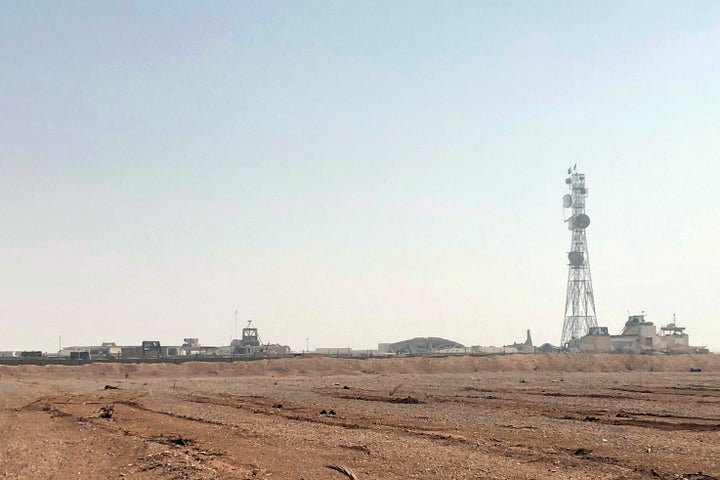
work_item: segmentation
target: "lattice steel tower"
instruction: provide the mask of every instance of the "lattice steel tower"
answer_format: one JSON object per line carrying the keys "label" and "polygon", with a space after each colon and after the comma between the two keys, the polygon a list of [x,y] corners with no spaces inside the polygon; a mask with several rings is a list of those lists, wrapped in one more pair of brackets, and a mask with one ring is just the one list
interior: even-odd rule
{"label": "lattice steel tower", "polygon": [[585,213],[585,202],[588,192],[585,182],[585,174],[577,173],[575,165],[572,169],[568,169],[569,176],[565,181],[569,187],[570,193],[563,196],[563,207],[570,213],[565,220],[572,233],[570,250],[568,254],[568,273],[567,292],[561,346],[567,347],[570,341],[586,335],[591,327],[597,327],[589,257],[585,232],[590,223],[590,219]]}

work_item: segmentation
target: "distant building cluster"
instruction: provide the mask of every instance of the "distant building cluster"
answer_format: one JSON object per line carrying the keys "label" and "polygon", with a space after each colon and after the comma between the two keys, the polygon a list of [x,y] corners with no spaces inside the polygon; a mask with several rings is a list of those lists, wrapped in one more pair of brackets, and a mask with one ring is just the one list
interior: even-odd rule
{"label": "distant building cluster", "polygon": [[685,328],[677,326],[675,321],[657,329],[653,323],[646,320],[644,315],[631,315],[619,335],[610,335],[607,327],[591,327],[588,335],[570,341],[565,349],[547,344],[538,347],[534,347],[529,329],[525,341],[503,346],[465,346],[457,342],[439,337],[417,337],[393,343],[379,343],[377,349],[365,350],[356,350],[349,347],[327,348],[318,348],[313,351],[291,352],[290,346],[277,344],[262,344],[256,328],[250,322],[242,331],[242,337],[232,340],[228,346],[203,346],[196,337],[185,338],[181,345],[172,346],[164,345],[155,340],[145,340],[138,345],[120,346],[113,342],[107,342],[94,346],[73,346],[62,348],[57,354],[48,354],[38,351],[0,351],[0,363],[44,363],[72,361],[78,362],[93,361],[155,361],[178,362],[193,360],[207,360],[271,358],[293,355],[316,355],[345,357],[402,356],[491,355],[574,352],[587,353],[638,353],[643,354],[708,353],[707,348],[691,346]]}
{"label": "distant building cluster", "polygon": [[247,327],[242,329],[242,338],[232,340],[229,346],[205,346],[201,345],[198,338],[185,338],[181,346],[162,346],[159,341],[143,341],[140,346],[117,346],[113,343],[104,343],[99,347],[66,347],[59,352],[59,356],[84,360],[97,359],[141,359],[164,358],[211,357],[230,357],[238,355],[249,356],[278,356],[290,354],[290,347],[277,344],[270,344],[262,345],[258,335],[258,330],[249,323]]}
{"label": "distant building cluster", "polygon": [[590,327],[588,335],[569,342],[568,350],[589,353],[707,353],[706,347],[690,346],[689,337],[684,328],[677,326],[674,322],[661,327],[658,332],[654,323],[646,320],[644,315],[630,315],[620,335],[610,335],[607,327]]}
{"label": "distant building cluster", "polygon": [[255,356],[260,357],[284,356],[290,354],[290,346],[275,344],[261,344],[257,330],[249,325],[242,332],[242,338],[233,340],[229,346],[205,346],[201,345],[198,338],[185,338],[182,345],[174,346],[161,345],[161,341],[151,340],[142,341],[140,345],[134,346],[119,346],[112,342],[106,342],[96,346],[71,346],[62,348],[57,354],[45,354],[39,351],[17,351],[0,352],[0,360],[7,359],[51,359],[84,361],[121,360],[184,360],[197,358],[246,356],[251,357]]}
{"label": "distant building cluster", "polygon": [[136,359],[169,358],[246,355],[271,356],[287,355],[291,352],[289,346],[274,344],[262,345],[255,339],[249,342],[245,339],[236,339],[228,346],[205,346],[201,345],[198,338],[185,338],[183,344],[178,346],[161,345],[160,341],[144,341],[138,346],[117,346],[113,343],[104,343],[100,346],[73,346],[63,348],[56,356],[72,359],[86,360],[95,359]]}

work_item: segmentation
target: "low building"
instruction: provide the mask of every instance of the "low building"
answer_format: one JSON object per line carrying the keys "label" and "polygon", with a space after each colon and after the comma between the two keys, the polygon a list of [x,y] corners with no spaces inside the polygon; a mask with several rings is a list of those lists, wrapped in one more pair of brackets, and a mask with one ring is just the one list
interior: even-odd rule
{"label": "low building", "polygon": [[500,354],[505,353],[504,347],[491,346],[485,346],[475,345],[471,347],[472,354],[483,354],[487,355],[496,354]]}
{"label": "low building", "polygon": [[44,355],[42,351],[23,351],[21,352],[20,353],[20,357],[25,358],[42,358]]}
{"label": "low building", "polygon": [[590,353],[609,353],[613,350],[612,338],[609,334],[608,327],[591,327],[588,334],[580,339],[578,343],[578,351]]}
{"label": "low building", "polygon": [[383,353],[408,354],[430,354],[449,349],[453,349],[457,348],[464,349],[464,345],[453,341],[438,337],[417,337],[412,339],[402,341],[389,344],[379,344],[378,350]]}
{"label": "low building", "polygon": [[289,346],[285,345],[275,344],[267,344],[264,349],[268,355],[275,356],[280,356],[289,355],[291,350]]}
{"label": "low building", "polygon": [[72,360],[90,360],[90,352],[86,350],[87,351],[71,351],[70,353],[70,357],[68,357]]}
{"label": "low building", "polygon": [[142,356],[142,348],[138,346],[120,346],[121,351],[120,355],[124,358],[138,358]]}
{"label": "low building", "polygon": [[624,351],[628,353],[636,353],[651,352],[657,350],[660,344],[654,323],[646,320],[644,315],[630,315],[620,335],[612,336],[613,346],[613,351]]}
{"label": "low building", "polygon": [[322,355],[339,356],[348,356],[352,354],[352,349],[348,347],[340,347],[338,348],[316,348],[314,353]]}
{"label": "low building", "polygon": [[680,352],[690,350],[692,349],[689,344],[689,335],[685,331],[685,327],[680,327],[676,326],[675,320],[673,317],[673,322],[660,328],[659,336],[661,349],[672,352]]}
{"label": "low building", "polygon": [[147,341],[142,341],[141,348],[140,352],[143,357],[160,357],[162,353],[162,349],[160,341],[149,341],[145,340]]}

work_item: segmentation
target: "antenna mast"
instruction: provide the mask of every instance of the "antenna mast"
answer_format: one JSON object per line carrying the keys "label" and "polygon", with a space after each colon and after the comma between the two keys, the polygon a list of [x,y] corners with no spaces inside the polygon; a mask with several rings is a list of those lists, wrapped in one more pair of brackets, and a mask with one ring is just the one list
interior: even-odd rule
{"label": "antenna mast", "polygon": [[570,216],[565,220],[571,233],[571,247],[568,256],[569,264],[565,313],[561,343],[561,347],[568,347],[571,340],[578,339],[588,333],[590,327],[597,327],[589,257],[585,230],[590,225],[590,219],[585,213],[585,200],[588,194],[585,182],[585,174],[577,173],[576,166],[568,170],[568,176],[565,181],[569,188],[570,193],[563,196],[563,207],[570,210]]}

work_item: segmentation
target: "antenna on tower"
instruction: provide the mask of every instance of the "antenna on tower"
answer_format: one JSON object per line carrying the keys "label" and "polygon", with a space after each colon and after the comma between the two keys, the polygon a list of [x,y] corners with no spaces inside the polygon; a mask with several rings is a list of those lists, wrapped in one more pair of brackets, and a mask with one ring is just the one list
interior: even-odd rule
{"label": "antenna on tower", "polygon": [[568,176],[564,182],[568,185],[569,193],[563,196],[563,207],[569,210],[569,215],[565,220],[571,233],[571,247],[568,253],[568,276],[565,313],[561,343],[562,347],[568,347],[571,340],[578,339],[588,333],[591,327],[597,327],[594,299],[590,268],[589,256],[585,231],[590,224],[590,218],[585,212],[585,202],[588,192],[585,183],[585,175],[576,171],[576,164],[568,171]]}

